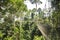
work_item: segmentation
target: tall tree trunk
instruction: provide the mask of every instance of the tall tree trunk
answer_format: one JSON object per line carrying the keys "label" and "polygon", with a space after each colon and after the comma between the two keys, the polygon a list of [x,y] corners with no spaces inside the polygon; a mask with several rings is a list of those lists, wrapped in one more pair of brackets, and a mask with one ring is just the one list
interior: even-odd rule
{"label": "tall tree trunk", "polygon": [[37,1],[36,3],[36,16],[37,14]]}
{"label": "tall tree trunk", "polygon": [[37,11],[37,2],[36,4],[36,13]]}

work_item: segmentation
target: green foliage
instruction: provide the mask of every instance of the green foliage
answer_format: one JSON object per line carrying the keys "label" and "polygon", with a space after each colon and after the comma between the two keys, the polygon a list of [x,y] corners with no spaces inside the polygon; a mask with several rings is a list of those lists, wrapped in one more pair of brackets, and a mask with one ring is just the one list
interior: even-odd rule
{"label": "green foliage", "polygon": [[0,31],[0,38],[3,37],[4,34]]}
{"label": "green foliage", "polygon": [[34,40],[45,40],[43,36],[36,36],[35,35]]}
{"label": "green foliage", "polygon": [[[30,10],[27,11],[27,6],[24,4],[24,0],[0,0],[0,40],[45,40],[45,38],[41,35],[40,30],[37,28],[36,21],[41,21],[42,23],[46,22],[47,24],[49,24],[49,21],[48,18],[44,18],[44,12],[40,8],[37,10],[37,3],[42,3],[40,0],[34,0],[32,1],[32,0],[30,0],[31,3],[35,3],[36,4],[36,9]],[[55,7],[55,9],[54,12],[52,14],[53,19],[51,20],[53,25],[54,25],[54,27],[56,27],[56,28],[60,26],[60,12],[59,11],[60,11],[59,7],[60,8],[60,1],[56,0],[52,2],[52,4],[53,6],[52,7]],[[53,31],[51,35],[53,34],[53,32],[56,32],[56,35],[55,36],[57,35],[57,33],[59,33],[59,32],[57,32],[57,29],[54,29],[55,31]],[[38,11],[38,14],[36,16],[35,13],[36,11]],[[24,12],[27,14],[24,14]],[[57,4],[55,5],[55,4]],[[30,14],[30,13],[32,13]],[[19,18],[21,18],[19,19]],[[20,19],[22,19],[20,20]],[[43,22],[43,21],[45,21]],[[31,17],[31,18],[30,18]],[[49,17],[50,18],[50,17]],[[33,20],[32,20],[33,19]],[[1,21],[2,21],[2,22]],[[59,31],[59,30],[58,30]],[[54,36],[53,37],[54,37]]]}
{"label": "green foliage", "polygon": [[[0,19],[1,20],[4,21],[0,23],[0,40],[20,40],[20,25],[21,24],[17,25],[18,23],[15,24],[15,18],[17,15],[18,14],[27,10],[25,3],[24,5],[24,0],[0,0],[0,16],[1,14]],[[3,20],[2,19],[3,17]]]}
{"label": "green foliage", "polygon": [[60,20],[59,22],[60,18],[60,11],[59,13],[60,9],[60,5],[58,4],[60,4],[60,0],[55,0],[50,3],[52,3],[52,7],[55,8],[55,9],[52,14],[52,22],[54,26],[55,27],[56,27],[60,26]]}

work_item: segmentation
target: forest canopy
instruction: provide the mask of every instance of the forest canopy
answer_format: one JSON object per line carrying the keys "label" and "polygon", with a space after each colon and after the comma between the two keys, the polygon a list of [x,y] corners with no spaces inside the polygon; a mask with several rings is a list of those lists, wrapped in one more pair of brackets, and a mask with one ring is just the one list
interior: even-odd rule
{"label": "forest canopy", "polygon": [[35,4],[36,8],[34,8],[31,10],[29,9],[28,11],[27,5],[23,2],[28,1],[26,0],[0,0],[0,40],[59,40],[60,36],[60,0],[52,0],[50,1],[48,0],[49,3],[51,3],[51,8],[47,8],[49,9],[47,11],[46,4],[45,5],[43,10],[40,8],[38,8],[39,3],[41,5],[43,2],[40,0],[28,0],[32,5],[33,4]]}

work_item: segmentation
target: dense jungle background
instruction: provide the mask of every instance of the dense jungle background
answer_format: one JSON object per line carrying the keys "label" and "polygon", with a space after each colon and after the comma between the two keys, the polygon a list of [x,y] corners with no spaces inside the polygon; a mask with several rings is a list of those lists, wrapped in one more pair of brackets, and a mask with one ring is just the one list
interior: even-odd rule
{"label": "dense jungle background", "polygon": [[47,0],[51,5],[49,6],[52,6],[47,9],[45,4],[45,8],[43,10],[40,8],[38,8],[38,5],[43,3],[43,2],[39,0],[27,0],[29,1],[32,3],[30,4],[35,4],[36,6],[36,8],[34,8],[31,10],[29,9],[28,11],[27,5],[23,2],[28,1],[26,0],[0,0],[0,40],[60,40],[60,0]]}

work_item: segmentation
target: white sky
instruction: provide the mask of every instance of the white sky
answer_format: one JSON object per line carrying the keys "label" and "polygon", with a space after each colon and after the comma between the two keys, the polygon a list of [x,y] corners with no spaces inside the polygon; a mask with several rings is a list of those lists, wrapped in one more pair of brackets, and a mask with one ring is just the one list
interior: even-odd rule
{"label": "white sky", "polygon": [[[49,4],[47,0],[39,0],[42,1],[42,4],[38,4],[38,8],[44,9],[45,8],[45,4],[46,4],[46,8],[49,8],[50,6],[50,2]],[[36,6],[35,4],[32,4],[28,1],[23,2],[26,4],[28,9],[32,9],[37,7]]]}

